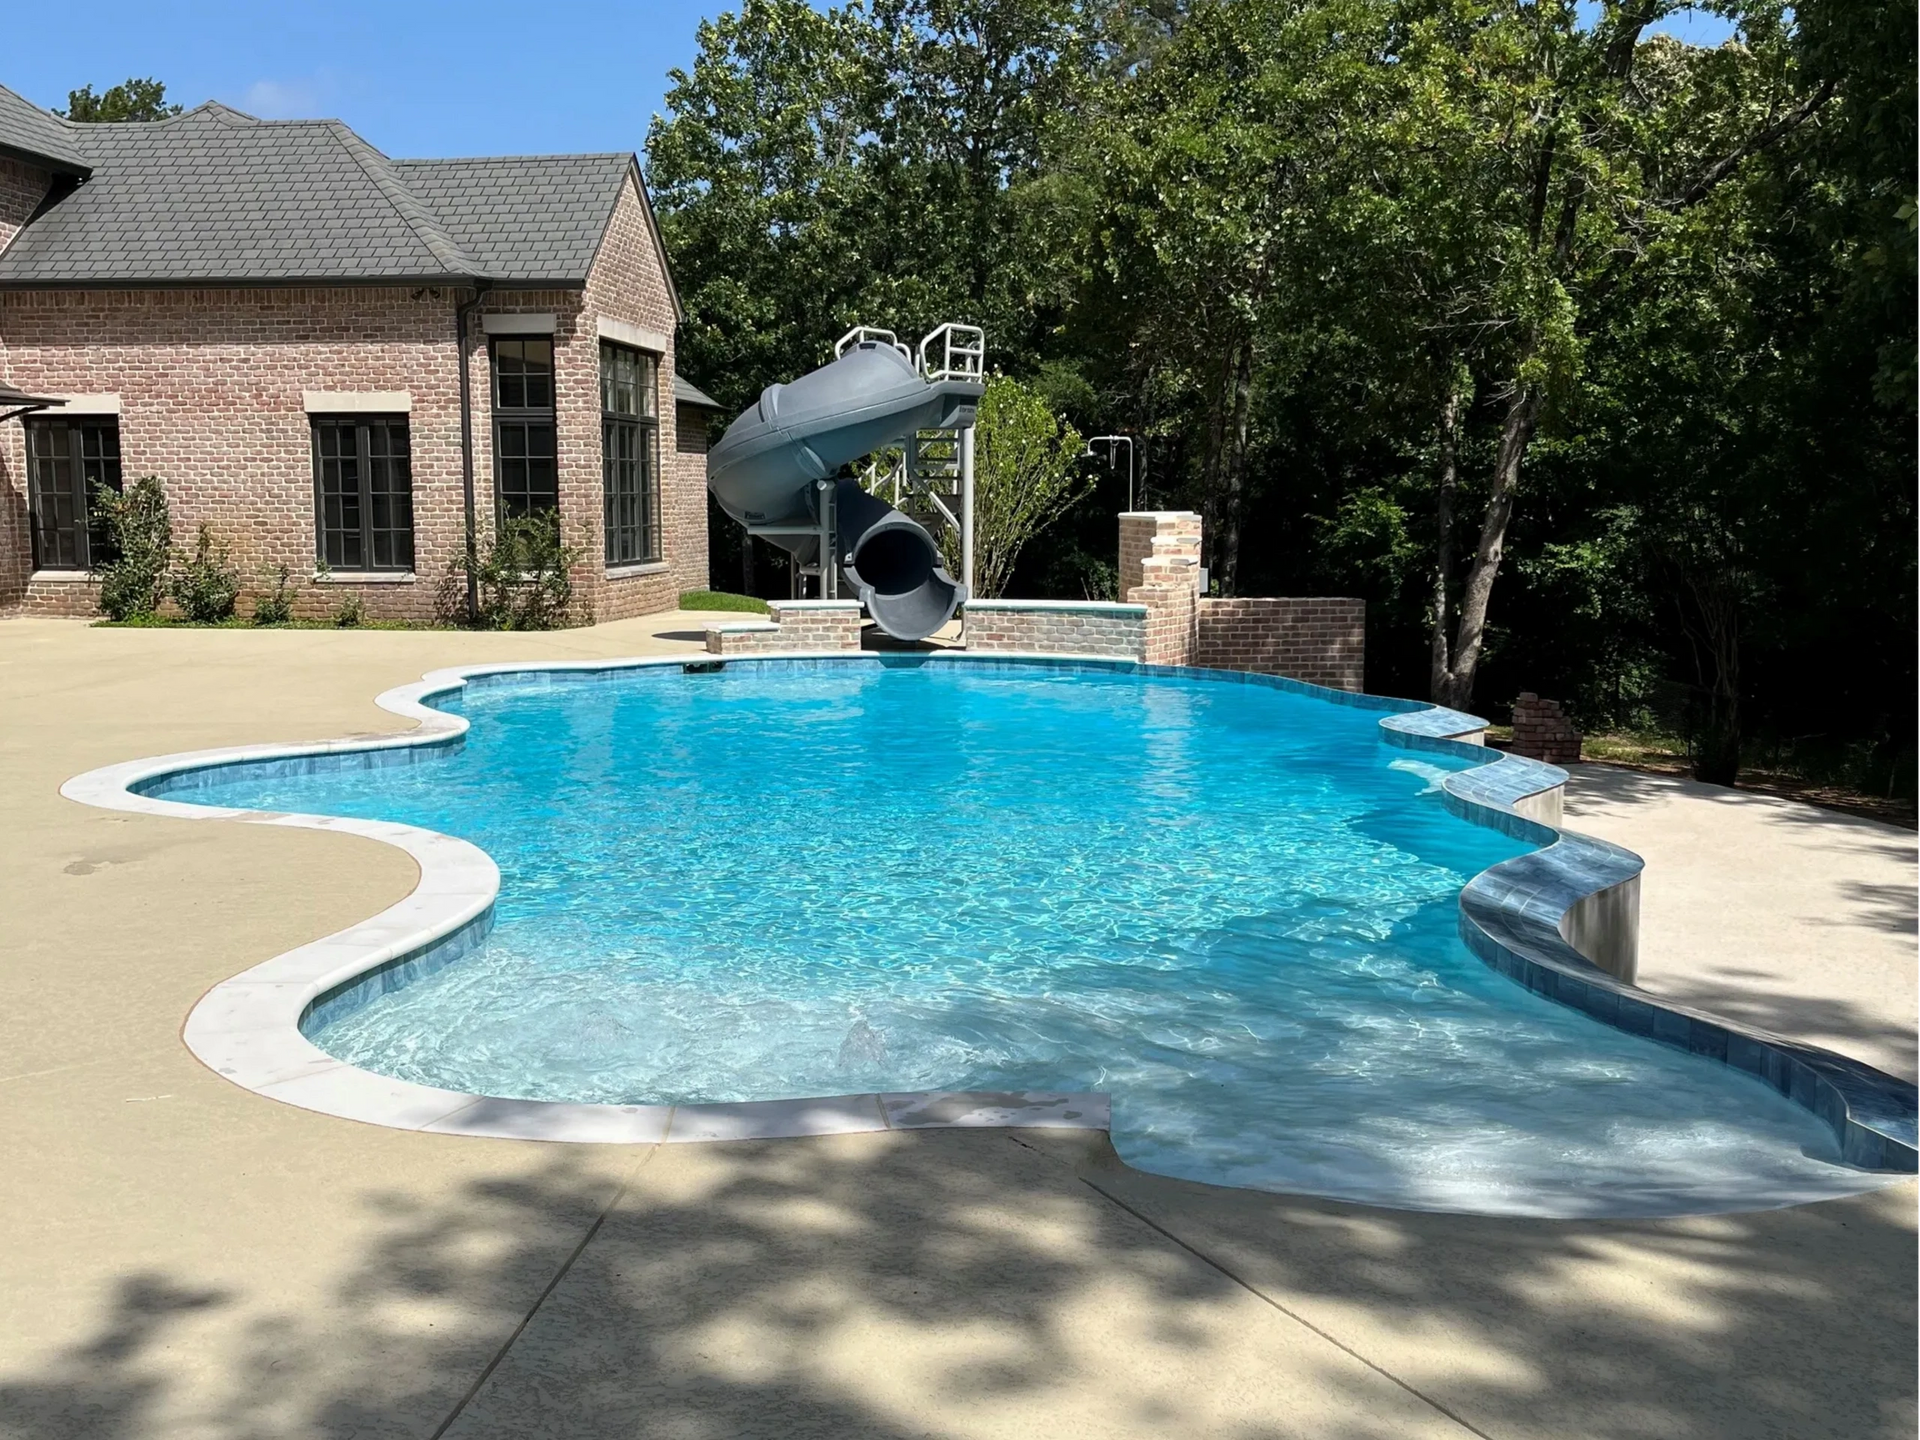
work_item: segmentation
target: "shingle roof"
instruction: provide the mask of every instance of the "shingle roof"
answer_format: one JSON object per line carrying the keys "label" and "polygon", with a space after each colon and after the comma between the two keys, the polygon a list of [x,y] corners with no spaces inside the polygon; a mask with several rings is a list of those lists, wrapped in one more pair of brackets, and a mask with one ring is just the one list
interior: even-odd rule
{"label": "shingle roof", "polygon": [[634,160],[631,154],[392,162],[338,121],[261,121],[213,102],[159,123],[68,125],[0,89],[0,146],[7,145],[8,123],[23,113],[53,127],[92,173],[23,230],[0,255],[0,287],[99,285],[411,281],[583,284]]}
{"label": "shingle roof", "polygon": [[32,104],[4,87],[0,87],[0,149],[59,170],[84,174],[89,167],[72,138],[74,126]]}
{"label": "shingle roof", "polygon": [[688,381],[676,374],[674,381],[674,396],[676,403],[696,406],[718,411],[724,408],[716,401]]}
{"label": "shingle roof", "polygon": [[631,154],[391,161],[398,177],[430,206],[452,236],[488,274],[523,282],[567,278],[584,280],[633,161]]}

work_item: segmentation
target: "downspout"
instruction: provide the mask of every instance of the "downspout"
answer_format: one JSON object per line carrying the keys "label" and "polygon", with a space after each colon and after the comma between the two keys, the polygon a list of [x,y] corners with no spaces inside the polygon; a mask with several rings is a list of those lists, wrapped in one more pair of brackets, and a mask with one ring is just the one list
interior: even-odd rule
{"label": "downspout", "polygon": [[481,280],[476,283],[472,298],[456,308],[456,315],[465,524],[466,613],[468,624],[477,624],[479,603],[477,580],[477,531],[470,365],[468,350],[469,318],[487,296],[491,281]]}

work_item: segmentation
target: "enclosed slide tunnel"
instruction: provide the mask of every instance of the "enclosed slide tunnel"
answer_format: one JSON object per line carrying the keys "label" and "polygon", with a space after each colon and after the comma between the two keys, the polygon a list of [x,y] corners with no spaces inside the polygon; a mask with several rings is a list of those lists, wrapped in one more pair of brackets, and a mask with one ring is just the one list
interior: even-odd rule
{"label": "enclosed slide tunnel", "polygon": [[[738,416],[708,454],[708,486],[727,515],[824,575],[835,564],[874,621],[888,634],[902,640],[922,640],[948,621],[967,595],[942,566],[937,545],[922,525],[838,473],[849,464],[925,430],[970,427],[984,387],[979,374],[928,378],[900,346],[861,338],[833,361],[789,384],[768,386],[754,407]],[[832,553],[821,554],[829,536]]]}

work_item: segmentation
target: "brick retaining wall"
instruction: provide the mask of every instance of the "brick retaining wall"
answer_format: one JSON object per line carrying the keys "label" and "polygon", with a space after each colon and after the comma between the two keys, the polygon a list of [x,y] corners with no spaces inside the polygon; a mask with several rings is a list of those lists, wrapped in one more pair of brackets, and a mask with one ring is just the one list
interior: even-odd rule
{"label": "brick retaining wall", "polygon": [[860,650],[863,618],[859,602],[850,600],[770,601],[770,619],[710,621],[706,628],[706,650],[712,655],[739,655],[786,651]]}
{"label": "brick retaining wall", "polygon": [[1364,682],[1365,606],[1361,599],[1311,597],[1240,597],[1232,598],[1203,598],[1198,602],[1196,664],[1205,667],[1274,674],[1342,690],[1360,691]]}
{"label": "brick retaining wall", "polygon": [[970,652],[1013,652],[1112,657],[1139,660],[1145,647],[1148,613],[1146,605],[1093,601],[1082,602],[993,600],[968,602],[965,611],[965,648]]}

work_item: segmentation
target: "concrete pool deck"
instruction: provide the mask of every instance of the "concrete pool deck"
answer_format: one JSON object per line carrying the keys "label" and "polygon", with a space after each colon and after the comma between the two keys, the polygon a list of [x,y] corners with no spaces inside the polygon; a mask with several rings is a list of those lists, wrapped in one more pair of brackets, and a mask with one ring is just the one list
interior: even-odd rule
{"label": "concrete pool deck", "polygon": [[[1019,1436],[1051,1430],[1088,1435],[1901,1436],[1914,1434],[1914,1186],[1794,1210],[1688,1220],[1557,1222],[1418,1215],[1187,1185],[1130,1172],[1086,1137],[947,1131],[674,1148],[555,1146],[415,1134],[338,1121],[253,1097],[200,1067],[178,1042],[180,1019],[212,983],[399,899],[415,881],[406,856],[348,835],[179,822],[93,810],[60,799],[57,786],[82,769],[171,750],[399,729],[371,697],[441,665],[702,650],[704,617],[681,614],[542,636],[393,632],[120,631],[38,619],[0,623],[0,1118],[4,1127],[0,1436]],[[1912,1074],[1913,835],[1808,807],[1582,766],[1569,793],[1569,822],[1646,854],[1642,984]]]}

